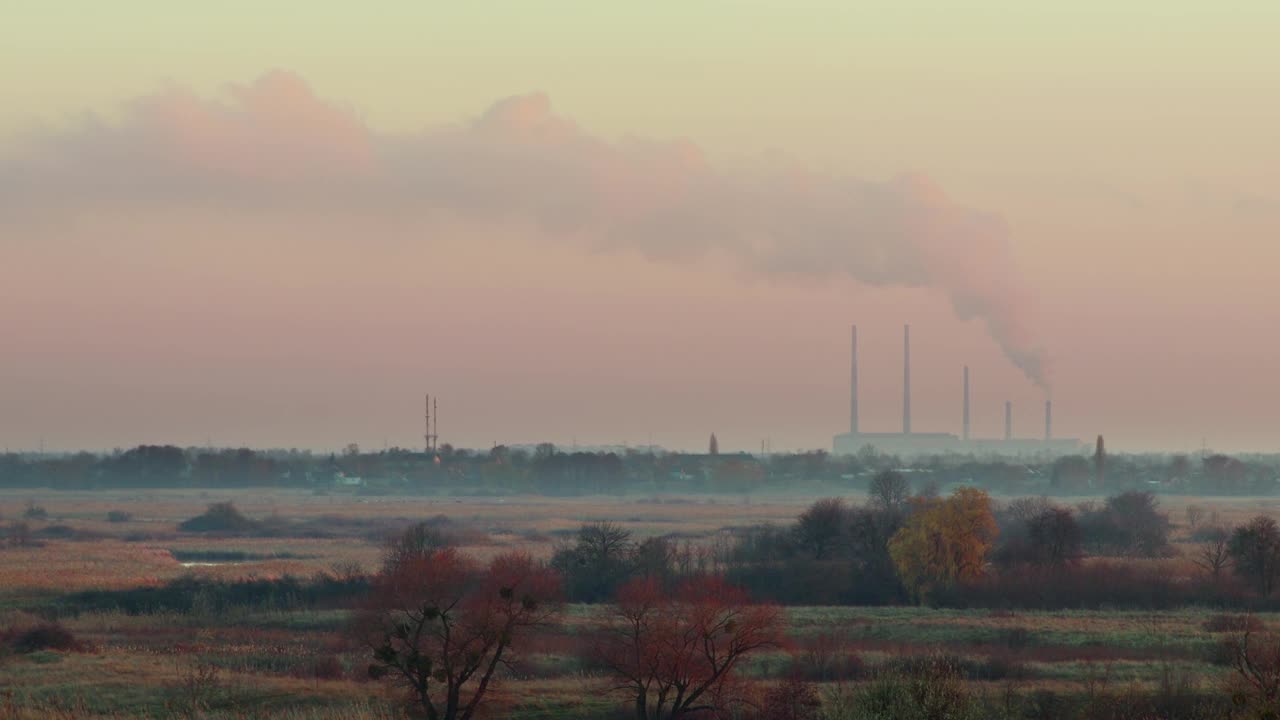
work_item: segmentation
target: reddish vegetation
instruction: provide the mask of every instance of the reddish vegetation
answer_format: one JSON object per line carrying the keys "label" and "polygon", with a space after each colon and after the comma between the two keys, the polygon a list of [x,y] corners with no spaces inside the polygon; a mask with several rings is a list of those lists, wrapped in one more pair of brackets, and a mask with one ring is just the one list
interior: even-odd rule
{"label": "reddish vegetation", "polygon": [[779,645],[782,622],[778,608],[768,605],[752,605],[743,591],[726,583],[720,577],[708,576],[685,581],[671,594],[653,578],[641,578],[628,582],[618,592],[617,601],[596,649],[598,663],[608,671],[618,691],[633,699],[636,720],[663,720],[679,718],[698,712],[724,710],[737,702],[739,689],[735,680],[735,671],[746,656],[754,652]]}
{"label": "reddish vegetation", "polygon": [[69,652],[81,652],[87,649],[85,645],[75,638],[73,634],[59,623],[44,623],[25,629],[12,628],[0,635],[0,646],[5,647],[16,653],[30,653],[43,650],[53,650]]}
{"label": "reddish vegetation", "polygon": [[821,702],[817,692],[811,684],[796,677],[792,677],[780,685],[771,688],[765,693],[762,705],[762,717],[771,720],[814,720],[820,716]]}
{"label": "reddish vegetation", "polygon": [[1208,618],[1203,624],[1204,631],[1216,633],[1235,633],[1264,631],[1266,627],[1262,621],[1250,615],[1239,615],[1219,614]]}
{"label": "reddish vegetation", "polygon": [[1256,633],[1247,631],[1227,641],[1231,666],[1235,671],[1233,681],[1242,692],[1237,697],[1243,696],[1245,702],[1263,710],[1252,717],[1274,718],[1280,703],[1280,636],[1266,632]]}
{"label": "reddish vegetation", "polygon": [[375,662],[368,669],[374,679],[389,676],[406,686],[428,720],[471,720],[499,670],[533,630],[549,623],[559,611],[560,582],[557,575],[521,553],[500,554],[485,568],[451,548],[439,548],[401,557],[377,578],[368,602],[356,620],[357,631],[373,652]]}

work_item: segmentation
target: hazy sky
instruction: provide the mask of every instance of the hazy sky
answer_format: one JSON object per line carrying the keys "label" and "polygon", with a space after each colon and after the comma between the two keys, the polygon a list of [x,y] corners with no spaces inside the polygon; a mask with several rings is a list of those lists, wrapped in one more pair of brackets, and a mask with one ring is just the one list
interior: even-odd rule
{"label": "hazy sky", "polygon": [[1053,392],[1057,435],[1105,436],[1113,449],[1280,449],[1280,43],[1280,2],[1245,2],[812,2],[270,3],[15,0],[0,27],[0,445],[103,448],[149,442],[262,446],[419,445],[423,391],[440,395],[442,440],[471,446],[544,440],[702,447],[713,430],[725,449],[826,447],[847,422],[848,324],[860,325],[863,429],[900,428],[901,323],[913,324],[914,427],[958,432],[961,365],[972,367],[975,434],[998,435],[1009,398],[1019,435],[1040,435],[1045,386]]}

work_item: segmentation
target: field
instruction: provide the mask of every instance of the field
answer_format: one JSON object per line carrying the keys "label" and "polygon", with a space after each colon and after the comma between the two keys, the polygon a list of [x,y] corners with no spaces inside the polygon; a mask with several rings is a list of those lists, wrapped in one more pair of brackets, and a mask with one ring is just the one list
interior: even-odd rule
{"label": "field", "polygon": [[[261,579],[347,574],[376,569],[385,537],[414,522],[444,516],[468,553],[481,557],[517,547],[544,559],[584,522],[611,520],[639,537],[670,536],[704,547],[723,541],[728,527],[793,521],[813,497],[546,498],[542,497],[470,498],[376,497],[255,490],[251,491],[9,492],[0,495],[0,522],[16,521],[37,505],[48,517],[27,520],[34,541],[26,546],[0,547],[0,628],[27,626],[54,612],[85,648],[71,652],[46,651],[0,658],[0,718],[75,717],[211,717],[360,718],[397,717],[396,695],[367,677],[368,651],[345,639],[346,611],[199,607],[199,611],[132,614],[110,606],[69,613],[61,602],[70,593],[158,587],[180,578]],[[1109,688],[1219,688],[1228,670],[1213,660],[1223,636],[1204,627],[1213,610],[1195,608],[1168,612],[948,610],[911,607],[793,607],[786,610],[788,647],[753,658],[745,673],[769,683],[799,672],[829,693],[915,658],[944,654],[961,667],[975,691],[989,695],[1044,690],[1078,696]],[[571,653],[579,629],[592,622],[600,606],[573,605],[564,624],[501,683],[489,716],[527,719],[616,717],[620,702]],[[226,500],[271,531],[252,537],[211,537],[178,531],[176,524]],[[1173,521],[1182,523],[1186,504],[1196,504],[1232,523],[1276,507],[1237,499],[1161,498]],[[1156,560],[1174,572],[1190,572],[1187,559]],[[1280,628],[1280,615],[1258,614],[1261,623]]]}

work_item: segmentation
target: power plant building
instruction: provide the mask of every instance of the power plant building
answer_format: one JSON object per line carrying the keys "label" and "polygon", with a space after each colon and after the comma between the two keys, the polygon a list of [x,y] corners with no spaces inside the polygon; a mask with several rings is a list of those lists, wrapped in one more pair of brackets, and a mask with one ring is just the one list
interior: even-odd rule
{"label": "power plant building", "polygon": [[854,454],[869,446],[880,452],[903,456],[947,453],[1024,455],[1065,454],[1078,452],[1083,445],[1076,439],[1059,439],[1052,436],[1052,401],[1045,402],[1044,434],[1043,438],[1019,438],[1014,436],[1011,402],[1005,402],[1005,433],[1003,439],[983,439],[970,437],[969,367],[963,367],[962,435],[941,432],[917,432],[913,430],[911,420],[910,327],[904,325],[903,346],[903,411],[901,432],[863,432],[859,425],[858,392],[858,338],[856,324],[851,333],[851,380],[849,432],[836,435],[833,440],[833,451],[837,454]]}

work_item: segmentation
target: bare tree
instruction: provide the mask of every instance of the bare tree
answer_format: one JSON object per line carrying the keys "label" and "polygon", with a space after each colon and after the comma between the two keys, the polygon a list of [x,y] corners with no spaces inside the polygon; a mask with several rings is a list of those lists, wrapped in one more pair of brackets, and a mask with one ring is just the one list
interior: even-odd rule
{"label": "bare tree", "polygon": [[382,560],[382,571],[387,574],[394,574],[401,565],[420,562],[437,551],[454,545],[452,538],[433,522],[419,522],[407,528],[384,544]]}
{"label": "bare tree", "polygon": [[902,473],[892,470],[883,470],[872,479],[868,491],[871,503],[879,509],[887,511],[900,511],[905,507],[909,494],[909,486],[905,477]]}
{"label": "bare tree", "polygon": [[719,577],[700,577],[685,582],[673,593],[666,592],[653,578],[638,578],[619,589],[618,598],[594,651],[596,661],[609,672],[615,690],[632,698],[636,720],[672,720],[725,712],[735,704],[735,670],[753,653],[779,645],[781,617],[776,607],[751,604],[743,591],[726,584]]}
{"label": "bare tree", "polygon": [[1206,514],[1203,507],[1196,505],[1188,505],[1184,512],[1189,526],[1192,531],[1196,530],[1204,519]]}
{"label": "bare tree", "polygon": [[509,667],[513,651],[525,644],[532,631],[553,621],[559,610],[560,581],[555,573],[536,564],[527,554],[510,553],[497,556],[484,568],[449,547],[409,558],[376,577],[368,604],[357,614],[353,627],[358,637],[372,650],[373,662],[369,667],[370,678],[391,678],[405,687],[427,720],[469,720],[474,717],[500,667]]}
{"label": "bare tree", "polygon": [[558,545],[550,564],[562,574],[569,600],[576,602],[602,602],[611,597],[616,587],[630,577],[634,570],[632,555],[634,546],[630,532],[618,525],[606,521],[581,525],[573,545]]}
{"label": "bare tree", "polygon": [[1219,579],[1224,571],[1229,565],[1231,560],[1230,549],[1231,534],[1224,528],[1219,527],[1211,530],[1207,535],[1207,539],[1198,546],[1194,553],[1192,560],[1199,567],[1204,570],[1215,580]]}
{"label": "bare tree", "polygon": [[1276,710],[1280,708],[1280,638],[1270,633],[1246,632],[1228,641],[1232,665],[1236,673],[1236,678],[1251,695],[1256,708],[1265,712],[1257,717],[1275,717]]}
{"label": "bare tree", "polygon": [[621,558],[629,552],[631,545],[631,533],[624,528],[608,521],[603,521],[584,525],[579,529],[577,547],[580,552],[593,558],[602,559]]}

